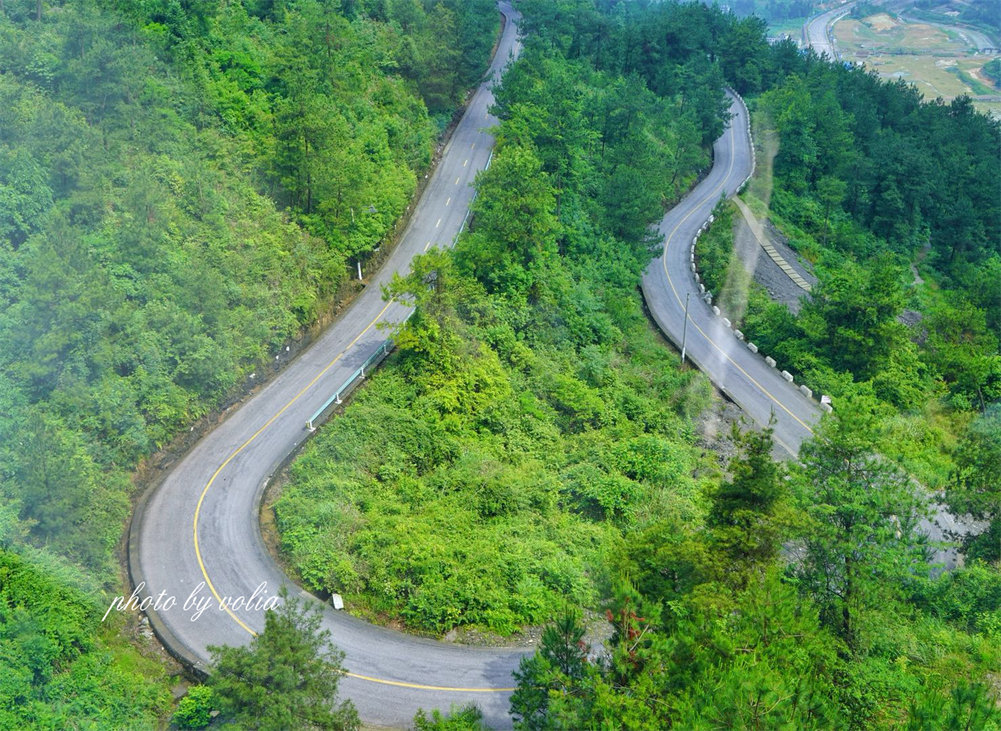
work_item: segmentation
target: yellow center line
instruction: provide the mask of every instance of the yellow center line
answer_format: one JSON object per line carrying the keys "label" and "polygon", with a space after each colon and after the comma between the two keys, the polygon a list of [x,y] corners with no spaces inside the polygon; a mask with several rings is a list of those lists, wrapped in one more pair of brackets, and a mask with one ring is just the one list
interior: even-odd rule
{"label": "yellow center line", "polygon": [[[206,495],[224,468],[254,441],[342,358],[382,317],[393,303],[391,300],[362,331],[305,386],[262,426],[232,453],[225,460],[215,471],[201,493],[197,502],[193,522],[193,541],[197,561],[206,585],[225,612],[241,627],[255,638],[258,633],[251,628],[226,605],[210,578],[201,553],[198,532],[200,513]],[[348,672],[344,672],[347,676],[373,683],[431,691],[483,693],[498,692],[513,692],[515,688],[469,688],[425,685],[381,679]],[[428,241],[425,247],[425,252],[432,242]]]}
{"label": "yellow center line", "polygon": [[435,691],[480,693],[508,692],[512,692],[517,689],[512,687],[500,688],[451,687],[445,686],[436,686],[381,679],[349,672],[343,670],[342,674],[349,677],[375,683],[399,687]]}
{"label": "yellow center line", "polygon": [[[201,509],[208,492],[224,468],[244,450],[250,445],[340,360],[376,323],[385,313],[394,301],[390,301],[362,331],[307,384],[291,398],[288,402],[251,436],[227,457],[215,471],[202,491],[196,505],[193,521],[193,541],[197,562],[207,586],[220,605],[237,624],[253,636],[259,634],[244,622],[226,605],[210,579],[201,553],[198,534],[198,527]],[[459,692],[513,692],[516,688],[469,688],[426,685],[381,679],[354,673],[344,672],[346,676],[379,684],[425,690]],[[425,247],[425,252],[431,243],[429,240]],[[470,148],[476,148],[473,142]],[[441,219],[435,225],[440,225]]]}
{"label": "yellow center line", "polygon": [[461,176],[457,176],[455,183],[455,185],[459,185],[460,179]]}
{"label": "yellow center line", "polygon": [[251,444],[327,372],[336,363],[343,357],[346,352],[358,342],[383,315],[393,302],[389,301],[378,314],[358,335],[305,386],[261,427],[232,453],[226,459],[213,474],[200,495],[196,505],[193,522],[193,542],[197,561],[207,586],[220,605],[233,620],[252,635],[256,636],[256,632],[247,625],[226,605],[210,579],[201,554],[198,533],[198,527],[201,508],[208,492],[223,469],[245,449]]}
{"label": "yellow center line", "polygon": [[[231,454],[226,459],[213,474],[200,495],[196,508],[193,523],[193,533],[194,545],[197,561],[206,584],[220,605],[237,624],[254,637],[258,634],[243,621],[226,605],[210,579],[201,554],[198,536],[198,526],[201,507],[208,492],[223,469],[238,455],[252,443],[308,390],[360,340],[382,317],[393,302],[391,300],[362,331],[305,386],[260,428]],[[370,682],[386,685],[431,691],[483,693],[500,692],[513,692],[516,688],[476,688],[437,686],[387,680],[359,674],[344,672],[346,676]]]}
{"label": "yellow center line", "polygon": [[[731,157],[729,167],[722,181],[709,195],[705,197],[697,204],[682,218],[667,237],[662,258],[662,266],[666,277],[679,306],[683,308],[683,304],[674,282],[667,268],[667,252],[678,230],[693,213],[707,201],[716,196],[725,185],[731,174],[733,169],[735,154],[731,153]],[[780,401],[750,375],[720,347],[692,320],[692,324],[699,334],[728,361],[766,396],[803,427],[812,435],[812,429],[794,414]],[[731,148],[735,150],[734,141],[734,126],[730,125]],[[792,454],[796,453],[783,443],[783,446]]]}
{"label": "yellow center line", "polygon": [[466,167],[468,164],[469,160],[467,159],[466,159],[463,164],[463,167]]}
{"label": "yellow center line", "polygon": [[449,206],[451,199],[451,197],[448,197],[445,205],[446,207]]}

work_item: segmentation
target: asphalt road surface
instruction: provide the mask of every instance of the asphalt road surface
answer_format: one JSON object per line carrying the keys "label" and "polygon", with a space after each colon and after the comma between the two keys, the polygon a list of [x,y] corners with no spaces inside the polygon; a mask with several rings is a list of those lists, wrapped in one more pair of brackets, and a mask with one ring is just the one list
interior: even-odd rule
{"label": "asphalt road surface", "polygon": [[850,12],[856,2],[849,2],[829,11],[810,18],[804,26],[803,31],[804,45],[813,48],[818,55],[826,55],[832,60],[836,60],[840,57],[832,44],[829,29],[834,22]]}
{"label": "asphalt road surface", "polygon": [[[764,425],[775,416],[774,438],[790,455],[795,456],[801,443],[810,437],[821,412],[818,405],[785,380],[779,371],[767,364],[762,356],[751,351],[704,301],[692,273],[691,254],[693,239],[722,196],[731,197],[754,169],[747,114],[743,103],[733,97],[731,111],[735,115],[728,128],[714,146],[714,164],[710,173],[662,220],[659,229],[664,238],[664,252],[648,266],[642,280],[642,290],[651,314],[663,332],[680,347],[684,343],[687,357],[693,362],[756,423]],[[686,301],[689,315],[686,335],[685,320]]]}
{"label": "asphalt road surface", "polygon": [[[388,334],[376,325],[401,322],[410,308],[382,300],[381,287],[396,272],[406,272],[413,257],[433,246],[449,246],[462,225],[474,192],[471,183],[488,162],[494,140],[486,130],[497,122],[487,112],[494,99],[489,88],[518,49],[515,12],[508,3],[499,4],[508,20],[486,82],[474,94],[442,157],[395,252],[339,321],[270,383],[221,423],[185,456],[137,510],[130,535],[129,560],[134,586],[144,581],[142,595],[160,599],[158,610],[147,611],[153,628],[167,647],[194,667],[206,668],[209,645],[243,645],[264,628],[264,603],[284,584],[295,589],[267,552],[259,528],[259,503],[269,476],[307,436],[306,421],[352,373],[385,343]],[[418,639],[376,627],[328,608],[324,620],[335,644],[346,653],[342,695],[353,700],[366,724],[408,726],[419,707],[448,709],[451,704],[477,703],[491,726],[510,726],[508,689],[523,650],[479,650]],[[219,607],[228,596],[227,611]],[[208,607],[198,614],[200,601]]]}

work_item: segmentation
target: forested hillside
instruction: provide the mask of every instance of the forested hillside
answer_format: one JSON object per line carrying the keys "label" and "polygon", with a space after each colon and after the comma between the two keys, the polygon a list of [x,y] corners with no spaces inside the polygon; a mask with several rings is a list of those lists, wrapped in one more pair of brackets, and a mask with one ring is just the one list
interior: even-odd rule
{"label": "forested hillside", "polygon": [[[431,251],[386,293],[417,303],[392,358],[306,448],[275,507],[282,551],[309,590],[342,593],[365,616],[432,636],[463,628],[507,636],[527,624],[548,624],[539,653],[522,665],[511,711],[524,728],[1001,728],[1001,527],[998,466],[1001,462],[1001,215],[998,125],[973,112],[968,102],[922,104],[913,89],[764,40],[764,22],[703,5],[587,0],[520,0],[526,49],[497,91],[498,141],[492,165],[480,178],[469,228],[452,252]],[[261,378],[291,341],[328,310],[352,267],[391,237],[467,88],[479,80],[499,18],[491,0],[248,0],[240,1],[4,0],[0,4],[0,727],[150,727],[170,709],[166,673],[122,639],[131,629],[117,611],[99,621],[122,580],[115,557],[143,461]],[[835,408],[792,466],[773,463],[768,431],[733,432],[730,461],[712,452],[711,387],[651,329],[636,286],[655,248],[648,227],[709,167],[708,147],[726,125],[725,84],[746,95],[755,118],[760,170],[747,196],[816,266],[820,284],[795,318],[759,291],[727,298],[756,342],[835,400]],[[919,486],[940,490],[953,509],[985,521],[965,542],[966,567],[936,571],[916,524],[928,510]],[[583,621],[604,614],[615,629],[604,654],[587,654]],[[731,231],[716,225],[702,263],[727,261]]]}
{"label": "forested hillside", "polygon": [[[965,105],[921,105],[909,88],[821,62],[787,43],[767,45],[762,24],[700,5],[522,1],[527,48],[497,94],[501,123],[493,166],[481,177],[472,226],[452,253],[430,253],[389,294],[413,298],[418,310],[398,336],[399,353],[307,449],[276,507],[284,548],[308,587],[344,593],[363,612],[436,635],[465,624],[506,634],[522,623],[550,619],[539,652],[522,666],[511,708],[519,728],[997,728],[1001,575],[971,543],[967,568],[937,573],[916,524],[929,510],[913,479],[915,465],[953,487],[948,495],[989,519],[998,451],[993,380],[971,381],[956,364],[934,359],[894,323],[901,306],[881,304],[884,290],[899,286],[912,259],[935,287],[923,290],[932,302],[955,303],[972,335],[926,324],[928,343],[949,340],[989,365],[998,357],[989,276],[997,256],[996,127]],[[705,404],[702,379],[679,368],[643,320],[635,284],[651,255],[645,228],[705,163],[698,150],[723,130],[724,82],[746,93],[778,143],[778,156],[760,155],[776,218],[832,257],[810,308],[788,326],[817,328],[804,371],[837,382],[836,407],[792,466],[773,463],[769,432],[735,433],[737,454],[721,472],[701,448],[691,420]],[[615,630],[604,658],[586,652],[583,617],[603,607]],[[907,411],[916,392],[921,410],[932,396],[947,428],[930,419],[922,433]],[[910,363],[925,383],[886,370],[895,358]],[[802,341],[777,335],[774,347]]]}
{"label": "forested hillside", "polygon": [[967,3],[942,3],[931,0],[916,0],[913,6],[933,18],[944,19],[958,18],[963,22],[979,28],[995,37],[1001,26],[1001,8],[988,0],[973,0]]}
{"label": "forested hillside", "polygon": [[105,624],[100,620],[108,607],[101,594],[76,572],[42,553],[0,550],[0,729],[54,728],[150,728],[170,710],[171,698],[164,667],[129,645],[117,616]]}
{"label": "forested hillside", "polygon": [[[131,473],[142,461],[248,385],[289,341],[328,310],[352,263],[388,240],[432,160],[435,146],[468,87],[478,82],[496,35],[499,17],[491,0],[331,4],[320,2],[141,3],[88,0],[57,2],[6,0],[0,4],[0,544],[19,572],[46,575],[61,566],[45,599],[29,589],[35,581],[4,585],[0,706],[21,708],[16,726],[138,725],[165,711],[161,687],[142,690],[144,673],[122,648],[113,651],[80,606],[99,608],[105,589],[121,589],[115,555],[135,488]],[[60,697],[95,692],[73,681],[78,668],[108,665],[128,679],[137,700],[131,722],[109,710],[115,698],[62,704]],[[81,617],[81,640],[52,640],[53,622],[29,610],[46,604]],[[43,640],[56,642],[51,654],[30,649]]]}
{"label": "forested hillside", "polygon": [[[692,418],[706,406],[707,384],[698,374],[678,372],[673,354],[657,342],[644,318],[634,285],[651,252],[646,225],[691,182],[698,166],[707,166],[699,118],[678,94],[660,96],[638,79],[596,71],[588,59],[570,59],[558,50],[533,42],[509,71],[496,94],[500,127],[492,164],[480,177],[470,227],[453,252],[433,252],[417,259],[411,275],[393,284],[390,294],[417,302],[417,310],[398,338],[400,353],[372,378],[345,414],[321,431],[293,467],[291,483],[275,506],[283,547],[308,588],[345,594],[349,605],[376,619],[399,619],[416,632],[439,634],[466,626],[506,635],[527,623],[542,622],[567,600],[593,607],[606,591],[608,557],[624,534],[666,512],[697,516],[700,475],[716,471],[694,444]],[[690,78],[685,92],[704,93],[700,81]]]}
{"label": "forested hillside", "polygon": [[[705,507],[700,497],[718,466],[700,452],[694,420],[706,406],[707,384],[698,374],[679,371],[643,316],[635,285],[653,250],[648,228],[708,165],[707,146],[724,129],[723,65],[751,74],[738,39],[761,21],[742,21],[698,5],[668,6],[663,14],[629,17],[645,37],[668,33],[686,42],[655,62],[639,53],[623,68],[613,47],[579,45],[608,20],[574,13],[574,4],[522,3],[528,46],[495,93],[501,125],[492,165],[480,178],[470,228],[453,251],[418,258],[413,275],[393,286],[391,294],[416,301],[418,310],[398,337],[401,354],[373,378],[351,407],[318,435],[292,469],[292,481],[275,506],[283,548],[308,588],[341,594],[370,617],[401,620],[412,630],[439,634],[465,625],[507,635],[523,624],[541,622],[567,600],[594,608],[608,593],[608,562],[624,536],[671,514],[696,518]],[[711,35],[692,38],[688,28],[715,26],[727,52],[710,61]],[[550,36],[549,14],[580,25]]]}
{"label": "forested hillside", "polygon": [[[855,293],[874,302],[880,311],[873,322],[852,327],[856,335],[811,333],[814,347],[836,373],[851,372],[858,381],[887,373],[876,385],[878,395],[904,409],[916,402],[914,391],[927,389],[932,381],[943,382],[954,405],[983,407],[1001,396],[1001,362],[997,358],[997,337],[1001,329],[1001,205],[996,184],[1001,175],[999,124],[975,112],[965,96],[949,104],[922,104],[914,88],[884,82],[860,70],[816,64],[760,98],[761,124],[773,129],[778,143],[771,208],[816,248],[808,253],[835,276],[862,283],[850,266],[857,263],[874,272],[869,291]],[[914,329],[927,334],[920,338],[893,320],[907,305],[929,317]],[[814,299],[818,307],[850,306],[848,291],[828,292],[822,275],[822,292]],[[919,288],[906,291],[915,278],[906,268],[914,260],[935,280],[939,291]],[[823,388],[837,379],[818,372],[814,377]],[[834,323],[837,313],[819,313],[821,321]],[[784,355],[797,346],[786,343]]]}
{"label": "forested hillside", "polygon": [[987,487],[999,441],[986,450],[971,450],[967,444],[989,429],[1001,392],[1001,124],[974,111],[966,96],[949,103],[923,103],[914,87],[879,80],[876,74],[803,56],[788,66],[788,76],[752,101],[760,166],[745,200],[779,226],[802,257],[814,263],[819,282],[796,317],[758,288],[726,292],[725,281],[731,234],[726,214],[698,251],[707,284],[726,314],[762,349],[815,390],[837,398],[861,391],[874,395],[881,411],[880,449],[929,488],[946,491],[944,498],[959,510],[991,522],[986,533],[967,537],[967,555],[998,561],[1001,544],[998,489]]}
{"label": "forested hillside", "polygon": [[[748,21],[737,58],[719,60],[726,81],[752,97],[761,170],[751,192],[808,257],[817,259],[820,285],[797,319],[755,290],[742,330],[835,399],[836,410],[787,473],[768,458],[768,439],[753,434],[737,438],[740,451],[720,486],[706,492],[707,513],[703,524],[669,518],[628,536],[611,573],[615,596],[608,613],[616,628],[609,662],[588,661],[577,616],[569,612],[545,633],[542,650],[522,668],[512,710],[523,728],[588,727],[610,724],[632,727],[998,728],[998,515],[997,466],[1001,452],[998,424],[1001,211],[998,124],[972,111],[968,99],[925,105],[912,88],[796,52],[788,43],[769,47]],[[605,68],[632,68],[644,73],[644,60],[658,59],[699,38],[697,31],[681,40],[669,32],[680,10],[656,5],[648,13],[619,5],[604,13],[586,0],[543,9],[538,31],[545,39],[574,38],[568,52],[589,55]],[[952,508],[988,521],[989,530],[965,541],[968,568],[932,578],[914,523],[926,509],[917,503],[913,474],[945,492]],[[724,267],[705,275],[726,302]],[[905,306],[913,308],[910,327],[897,320]],[[715,37],[719,26],[711,20],[696,26]],[[736,293],[732,315],[736,322],[745,304]],[[792,562],[778,558],[781,546],[793,547]],[[716,238],[729,243],[730,228],[717,226]],[[712,49],[727,49],[724,33]]]}

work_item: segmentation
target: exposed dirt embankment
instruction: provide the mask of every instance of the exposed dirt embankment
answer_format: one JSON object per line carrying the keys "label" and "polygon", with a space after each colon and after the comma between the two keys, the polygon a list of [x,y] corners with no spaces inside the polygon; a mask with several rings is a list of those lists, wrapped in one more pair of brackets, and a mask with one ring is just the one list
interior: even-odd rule
{"label": "exposed dirt embankment", "polygon": [[[808,293],[798,284],[768,255],[764,251],[744,219],[739,216],[735,218],[736,224],[734,243],[736,251],[747,271],[753,274],[754,279],[766,289],[772,299],[786,305],[794,313],[799,311],[804,297],[808,297]],[[818,281],[808,264],[801,261],[799,256],[788,244],[788,239],[767,219],[762,222],[763,233],[782,259],[813,287]]]}

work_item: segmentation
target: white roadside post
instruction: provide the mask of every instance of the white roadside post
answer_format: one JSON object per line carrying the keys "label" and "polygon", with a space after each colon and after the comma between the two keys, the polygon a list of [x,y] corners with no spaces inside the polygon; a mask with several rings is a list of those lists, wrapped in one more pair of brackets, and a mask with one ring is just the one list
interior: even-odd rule
{"label": "white roadside post", "polygon": [[685,315],[683,327],[683,339],[681,357],[682,366],[685,361],[686,349],[687,331],[689,315],[689,308],[690,292],[686,294],[685,311]]}

